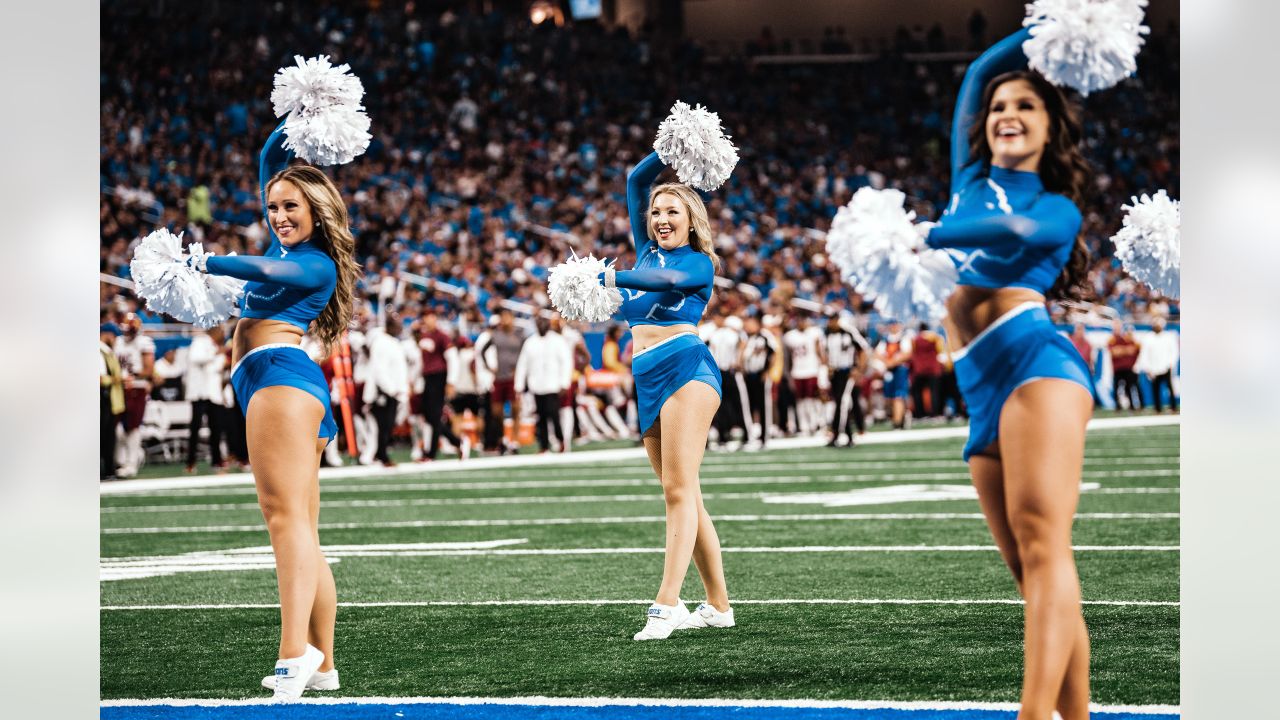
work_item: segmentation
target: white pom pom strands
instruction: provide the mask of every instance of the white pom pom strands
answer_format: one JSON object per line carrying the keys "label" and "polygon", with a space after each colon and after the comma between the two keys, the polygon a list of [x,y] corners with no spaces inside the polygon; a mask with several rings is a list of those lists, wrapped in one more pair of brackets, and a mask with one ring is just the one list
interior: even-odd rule
{"label": "white pom pom strands", "polygon": [[364,90],[359,78],[349,73],[349,65],[332,66],[327,55],[306,59],[295,55],[296,65],[282,68],[276,73],[271,98],[277,117],[288,115],[285,126],[286,139],[284,146],[305,160],[317,165],[333,165],[349,162],[366,150],[371,140],[370,121],[361,104]]}
{"label": "white pom pom strands", "polygon": [[1028,5],[1023,25],[1030,27],[1031,38],[1022,44],[1031,67],[1055,85],[1071,87],[1083,94],[1112,87],[1136,71],[1136,57],[1149,28],[1142,23],[1147,0],[1036,0]]}
{"label": "white pom pom strands", "polygon": [[927,248],[912,222],[915,214],[904,209],[905,194],[898,190],[879,190],[865,187],[858,190],[848,204],[838,210],[826,239],[827,253],[840,270],[844,279],[860,293],[869,297],[882,315],[903,321],[918,320],[937,323],[945,314],[945,300],[954,289],[958,276],[953,262],[946,252]]}
{"label": "white pom pom strands", "polygon": [[680,181],[703,191],[711,191],[720,187],[730,176],[739,159],[737,149],[723,130],[718,115],[699,105],[693,108],[680,100],[672,106],[670,115],[661,122],[653,147],[663,163],[675,170]]}
{"label": "white pom pom strands", "polygon": [[226,320],[237,306],[243,291],[245,282],[232,278],[206,275],[199,270],[208,256],[199,243],[194,243],[184,252],[180,235],[175,236],[166,229],[161,228],[146,236],[136,248],[130,267],[135,293],[145,300],[149,309],[204,328],[209,328]]}
{"label": "white pom pom strands", "polygon": [[605,262],[590,255],[584,258],[573,254],[570,259],[550,270],[548,280],[548,295],[554,307],[567,319],[575,321],[600,322],[607,320],[621,307],[622,296],[616,287],[606,287],[600,284],[599,275],[611,269]]}
{"label": "white pom pom strands", "polygon": [[1166,297],[1178,300],[1180,288],[1180,202],[1169,198],[1163,189],[1152,196],[1144,195],[1132,199],[1133,204],[1122,206],[1126,213],[1122,222],[1122,228],[1111,238],[1116,248],[1115,253],[1127,273]]}

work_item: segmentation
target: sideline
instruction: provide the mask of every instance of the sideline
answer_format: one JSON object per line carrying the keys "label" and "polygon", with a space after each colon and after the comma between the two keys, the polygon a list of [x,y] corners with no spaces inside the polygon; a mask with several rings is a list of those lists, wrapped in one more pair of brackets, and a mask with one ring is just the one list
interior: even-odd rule
{"label": "sideline", "polygon": [[[620,460],[642,460],[648,457],[642,447],[561,453],[474,458],[467,460],[439,460],[428,463],[405,463],[392,468],[356,465],[337,468],[322,468],[319,475],[322,481],[335,479],[424,475],[448,471],[603,463]],[[157,490],[238,486],[254,486],[254,480],[251,472],[208,476],[183,476],[115,481],[100,484],[100,495],[118,495]],[[968,426],[898,430],[870,433],[859,439],[860,446],[968,438]],[[1088,430],[1106,430],[1130,428],[1180,425],[1181,415],[1156,415],[1131,417],[1094,419],[1089,422]],[[782,438],[770,441],[768,450],[783,450],[822,447],[826,444],[826,437]]]}

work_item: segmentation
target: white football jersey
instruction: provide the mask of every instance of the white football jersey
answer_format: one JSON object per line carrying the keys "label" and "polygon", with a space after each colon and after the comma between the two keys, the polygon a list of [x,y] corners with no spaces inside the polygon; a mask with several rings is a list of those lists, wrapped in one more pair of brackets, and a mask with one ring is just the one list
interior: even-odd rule
{"label": "white football jersey", "polygon": [[818,377],[820,370],[820,361],[818,347],[825,337],[822,330],[814,326],[803,329],[791,329],[783,337],[783,342],[787,350],[791,355],[791,378],[796,379],[806,379]]}

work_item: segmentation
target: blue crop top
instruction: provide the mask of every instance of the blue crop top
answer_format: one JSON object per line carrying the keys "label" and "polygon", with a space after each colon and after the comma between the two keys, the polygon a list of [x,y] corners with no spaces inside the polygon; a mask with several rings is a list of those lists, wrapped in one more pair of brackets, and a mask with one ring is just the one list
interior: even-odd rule
{"label": "blue crop top", "polygon": [[988,288],[1025,287],[1044,293],[1054,284],[1068,260],[1083,219],[1079,210],[1068,197],[1046,191],[1037,173],[1003,169],[969,157],[969,130],[980,114],[982,94],[987,83],[997,75],[1027,67],[1021,47],[1030,32],[1024,29],[1000,41],[969,66],[961,87],[954,114],[951,155],[952,178],[950,203],[938,225],[930,231],[926,243],[930,247],[949,250],[959,270],[958,284]]}
{"label": "blue crop top", "polygon": [[664,166],[656,153],[651,153],[634,168],[627,178],[628,208],[637,257],[635,269],[616,272],[616,284],[623,298],[621,312],[629,325],[659,325],[698,324],[713,291],[714,268],[710,257],[688,245],[666,251],[648,237],[648,190]]}
{"label": "blue crop top", "polygon": [[[333,294],[337,280],[336,264],[323,249],[308,241],[290,247],[282,246],[267,218],[272,241],[263,256],[210,256],[206,266],[209,273],[234,277],[248,281],[240,307],[242,317],[283,321],[306,330],[325,308]],[[283,122],[269,138],[260,155],[260,189],[265,214],[267,183],[275,173],[287,166],[293,154],[283,148]]]}

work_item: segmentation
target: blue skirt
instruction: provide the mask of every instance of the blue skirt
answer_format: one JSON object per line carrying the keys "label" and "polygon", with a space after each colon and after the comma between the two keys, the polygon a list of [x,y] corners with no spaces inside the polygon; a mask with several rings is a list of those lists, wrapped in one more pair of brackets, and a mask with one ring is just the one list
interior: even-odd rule
{"label": "blue skirt", "polygon": [[1011,310],[978,335],[968,346],[953,354],[956,379],[970,415],[970,434],[963,451],[965,461],[997,440],[1001,410],[1012,392],[1026,383],[1041,379],[1062,379],[1078,383],[1092,396],[1092,383],[1087,365],[1070,341],[1054,327],[1044,306],[1038,303],[1029,303]]}
{"label": "blue skirt", "polygon": [[721,374],[716,363],[707,346],[693,332],[676,335],[633,355],[632,368],[636,391],[640,430],[641,434],[645,433],[659,417],[662,406],[668,398],[689,382],[695,380],[705,382],[721,394]]}
{"label": "blue skirt", "polygon": [[325,412],[317,437],[332,439],[337,435],[338,429],[332,413],[330,395],[327,382],[321,369],[300,347],[287,344],[271,344],[258,347],[243,356],[232,371],[231,382],[242,412],[246,414],[253,394],[265,387],[286,386],[300,389],[314,396],[324,407]]}

